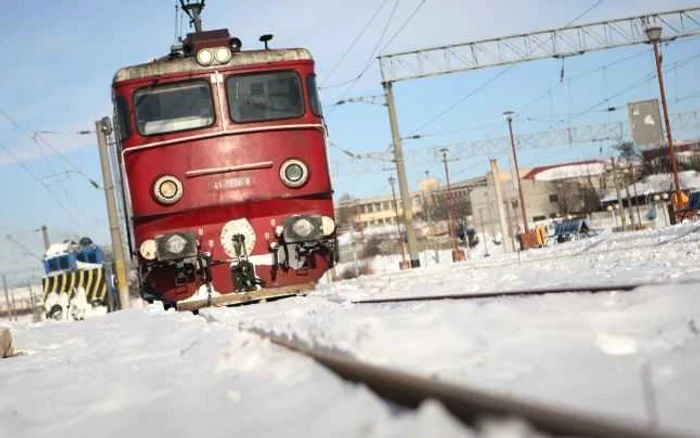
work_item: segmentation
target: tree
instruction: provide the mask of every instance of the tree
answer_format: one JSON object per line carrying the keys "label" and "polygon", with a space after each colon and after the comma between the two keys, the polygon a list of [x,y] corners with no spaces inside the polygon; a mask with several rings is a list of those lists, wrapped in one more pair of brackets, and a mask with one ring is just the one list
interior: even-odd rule
{"label": "tree", "polygon": [[343,227],[350,226],[353,220],[357,216],[356,206],[354,205],[352,196],[344,192],[339,198],[336,210],[335,209],[336,223],[337,227]]}
{"label": "tree", "polygon": [[[432,194],[432,202],[425,204],[425,208],[430,210],[431,216],[434,221],[439,221],[448,220],[449,218],[450,209],[449,196],[447,192],[444,191],[436,194]],[[452,199],[455,216],[455,220],[466,217],[472,214],[470,201],[468,197],[458,197],[453,194],[453,199]]]}

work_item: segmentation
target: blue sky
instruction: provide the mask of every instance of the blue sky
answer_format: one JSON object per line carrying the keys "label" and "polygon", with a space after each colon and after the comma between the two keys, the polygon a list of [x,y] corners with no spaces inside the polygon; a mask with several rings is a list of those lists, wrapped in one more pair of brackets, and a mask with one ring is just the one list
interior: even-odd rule
{"label": "blue sky", "polygon": [[[109,241],[103,192],[90,186],[85,178],[65,170],[79,171],[100,182],[99,159],[93,135],[75,135],[76,130],[92,130],[95,120],[111,113],[110,83],[116,69],[165,54],[175,37],[174,1],[138,0],[99,3],[85,0],[54,2],[27,0],[4,9],[0,19],[0,41],[5,42],[0,67],[0,109],[20,126],[16,126],[0,115],[0,198],[4,214],[0,215],[0,272],[12,272],[38,267],[38,262],[3,237],[11,233],[34,253],[42,254],[40,235],[34,230],[47,223],[53,240],[88,235],[100,243]],[[307,46],[316,57],[320,84],[331,86],[353,79],[369,64],[366,73],[355,84],[321,90],[332,140],[343,148],[357,152],[382,151],[391,143],[386,108],[361,103],[332,107],[340,97],[381,94],[379,71],[372,55],[375,46],[382,47],[422,0],[399,0],[393,15],[394,0],[304,1],[279,0],[270,2],[209,0],[204,15],[205,29],[226,27],[243,40],[244,48],[257,47],[259,34],[274,33],[273,47]],[[403,143],[408,153],[413,149],[507,134],[502,111],[522,110],[516,123],[517,132],[534,132],[568,125],[569,117],[624,90],[653,71],[653,58],[648,45],[588,54],[565,61],[565,81],[558,87],[562,61],[547,60],[518,65],[486,88],[420,131],[437,135]],[[488,2],[460,0],[427,0],[413,19],[387,48],[386,53],[562,26],[596,2],[592,0],[492,0]],[[435,115],[499,72],[498,68],[399,83],[395,90],[402,135],[412,133]],[[699,87],[695,79],[700,60],[700,38],[674,42],[664,47],[671,112],[697,108]],[[579,22],[585,22],[698,5],[694,0],[605,0]],[[389,173],[374,165],[377,172],[338,176],[334,182],[336,192],[361,196],[387,193]],[[522,153],[519,157],[523,167],[563,161],[601,157],[598,145],[563,147]],[[629,101],[657,97],[656,81],[651,81],[610,99],[609,105],[623,106]],[[451,166],[457,179],[485,173],[487,157],[463,158]],[[592,112],[573,119],[574,125],[625,119],[625,112]],[[433,163],[408,163],[409,176],[412,186],[427,171],[442,177],[441,167]],[[376,19],[340,64],[331,70],[376,10]],[[677,138],[697,138],[695,130],[675,132]],[[31,139],[37,131],[47,131],[41,143]],[[338,149],[330,149],[333,161],[344,159]],[[610,144],[604,144],[603,156],[610,156]],[[496,156],[506,168],[507,157]],[[377,44],[387,23],[384,41]],[[529,107],[524,107],[538,97],[544,96]],[[8,148],[19,164],[2,148]],[[624,57],[629,60],[610,66]]]}

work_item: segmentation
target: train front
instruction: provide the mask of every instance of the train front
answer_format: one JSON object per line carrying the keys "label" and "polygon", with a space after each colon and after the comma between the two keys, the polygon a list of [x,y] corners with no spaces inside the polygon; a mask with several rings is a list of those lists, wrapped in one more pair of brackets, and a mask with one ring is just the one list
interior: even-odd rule
{"label": "train front", "polygon": [[118,71],[112,84],[117,132],[134,256],[138,258],[142,296],[171,304],[223,294],[249,293],[261,290],[284,293],[312,288],[335,260],[335,227],[326,146],[326,133],[317,92],[312,56],[304,49],[240,51],[240,42],[222,30],[190,34],[182,47],[176,47],[168,57]]}

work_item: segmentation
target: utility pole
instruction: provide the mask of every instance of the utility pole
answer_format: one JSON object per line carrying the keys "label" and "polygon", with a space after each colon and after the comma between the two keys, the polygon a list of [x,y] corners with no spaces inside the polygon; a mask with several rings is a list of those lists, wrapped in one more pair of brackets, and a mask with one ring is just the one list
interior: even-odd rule
{"label": "utility pole", "polygon": [[449,234],[451,239],[452,253],[452,258],[453,262],[465,261],[465,256],[464,251],[460,250],[458,246],[455,225],[455,215],[454,206],[449,175],[449,170],[447,156],[448,148],[443,148],[439,150],[442,152],[446,180],[448,201]]}
{"label": "utility pole", "polygon": [[621,225],[624,231],[628,230],[627,222],[628,222],[624,206],[621,201],[621,197],[616,158],[612,156],[612,165],[614,182],[616,190],[616,194],[619,208],[620,212],[621,221]]}
{"label": "utility pole", "polygon": [[12,320],[14,317],[8,289],[7,280],[6,275],[3,274],[2,277],[3,281],[3,285],[6,302],[8,319]]}
{"label": "utility pole", "polygon": [[659,45],[662,35],[662,27],[658,26],[650,26],[645,29],[646,35],[649,41],[653,44],[655,58],[655,62],[660,93],[664,117],[668,147],[669,158],[671,162],[672,170],[674,178],[676,203],[681,203],[681,192],[682,188],[679,179],[677,165],[672,137],[672,133],[668,110],[663,76],[662,61]]}
{"label": "utility pole", "polygon": [[48,250],[50,245],[50,241],[48,233],[48,229],[46,225],[42,225],[40,228],[41,234],[42,232],[42,237],[45,251],[46,250]]}
{"label": "utility pole", "polygon": [[113,131],[109,117],[106,117],[95,123],[101,164],[108,215],[116,277],[121,309],[128,309],[130,306],[129,287],[126,272],[126,266],[123,242],[117,212],[115,192],[109,160],[109,153],[107,149],[107,136]]}
{"label": "utility pole", "polygon": [[636,183],[636,174],[634,166],[630,159],[628,166],[630,174],[631,183],[633,187],[633,191],[635,202],[635,206],[637,215],[638,225],[641,229],[642,223],[641,214],[639,205],[639,201]]}
{"label": "utility pole", "polygon": [[[433,248],[434,252],[434,259],[436,264],[440,264],[439,257],[439,253],[437,243],[435,240],[434,231],[434,223],[433,223],[431,210],[432,204],[432,199],[429,206],[427,202],[424,195],[424,200],[423,202],[428,222],[430,233],[430,243]],[[429,171],[427,170],[425,171],[426,179],[426,185],[429,178]],[[432,191],[431,196],[432,198]]]}
{"label": "utility pole", "polygon": [[634,211],[632,205],[631,193],[630,192],[629,183],[628,185],[626,180],[625,183],[625,189],[627,200],[627,211],[628,211],[631,228],[634,231],[636,228],[634,217]]}
{"label": "utility pole", "polygon": [[513,115],[513,111],[507,111],[503,113],[508,123],[510,137],[512,150],[512,156],[515,168],[515,173],[514,177],[517,182],[517,186],[519,195],[523,225],[523,249],[529,249],[529,229],[524,196],[520,179],[519,167],[517,157],[515,140],[512,123]]}
{"label": "utility pole", "polygon": [[480,226],[482,230],[482,237],[484,244],[485,252],[484,257],[489,257],[490,255],[488,251],[488,248],[486,236],[486,231],[484,226],[484,222],[483,218],[482,209],[478,210],[480,221]]}
{"label": "utility pole", "polygon": [[391,82],[383,82],[384,91],[389,114],[392,135],[394,159],[396,166],[402,206],[402,217],[407,237],[408,250],[411,268],[421,267],[417,248],[417,241],[413,224],[413,217],[412,204],[407,179],[403,152],[393,92],[393,87]]}
{"label": "utility pole", "polygon": [[504,202],[502,189],[500,181],[500,173],[497,159],[491,159],[490,162],[492,177],[494,182],[496,201],[502,237],[502,242],[506,253],[514,251],[515,249],[511,244],[508,220],[504,206]]}
{"label": "utility pole", "polygon": [[398,240],[399,244],[399,248],[401,252],[401,258],[400,269],[410,269],[410,264],[406,261],[404,241],[402,236],[399,218],[398,207],[395,189],[396,179],[392,176],[388,179],[391,186],[394,210],[396,218],[397,232]]}

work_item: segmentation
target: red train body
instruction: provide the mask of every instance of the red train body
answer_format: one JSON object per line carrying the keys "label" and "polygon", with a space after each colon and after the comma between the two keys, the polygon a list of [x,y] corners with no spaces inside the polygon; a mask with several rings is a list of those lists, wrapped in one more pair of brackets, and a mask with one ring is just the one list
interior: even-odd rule
{"label": "red train body", "polygon": [[223,31],[190,33],[182,46],[163,59],[119,70],[114,77],[113,94],[117,132],[133,253],[138,262],[142,296],[172,304],[192,297],[195,293],[224,294],[315,283],[335,261],[335,224],[326,147],[326,130],[316,89],[313,58],[305,49],[239,51],[240,42]]}

